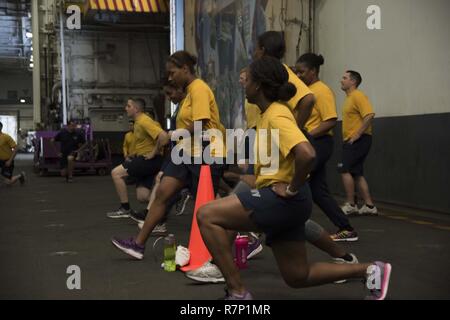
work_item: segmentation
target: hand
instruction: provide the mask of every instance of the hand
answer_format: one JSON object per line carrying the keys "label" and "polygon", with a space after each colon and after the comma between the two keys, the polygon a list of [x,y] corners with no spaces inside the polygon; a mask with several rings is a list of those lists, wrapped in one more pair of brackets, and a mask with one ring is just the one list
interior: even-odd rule
{"label": "hand", "polygon": [[349,141],[348,139],[348,143],[352,145],[361,138],[361,135],[360,134],[357,134],[353,135],[350,139]]}
{"label": "hand", "polygon": [[280,197],[288,199],[294,197],[292,196],[287,194],[286,190],[289,185],[285,183],[277,183],[272,186],[272,190]]}

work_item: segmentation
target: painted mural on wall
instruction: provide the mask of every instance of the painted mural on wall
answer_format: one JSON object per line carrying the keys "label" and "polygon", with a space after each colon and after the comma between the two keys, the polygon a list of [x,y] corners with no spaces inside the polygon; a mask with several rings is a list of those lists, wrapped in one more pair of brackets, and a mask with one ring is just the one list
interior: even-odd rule
{"label": "painted mural on wall", "polygon": [[228,128],[239,128],[245,126],[245,115],[243,106],[244,98],[243,90],[238,83],[240,70],[248,65],[251,60],[255,47],[257,36],[266,31],[266,20],[264,15],[268,0],[195,0],[195,39],[199,61],[200,76],[209,84],[215,93],[220,109],[222,122]]}

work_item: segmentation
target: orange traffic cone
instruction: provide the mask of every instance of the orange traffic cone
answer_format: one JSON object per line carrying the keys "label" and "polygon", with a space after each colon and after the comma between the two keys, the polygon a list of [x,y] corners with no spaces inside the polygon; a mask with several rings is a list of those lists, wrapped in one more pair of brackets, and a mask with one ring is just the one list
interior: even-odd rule
{"label": "orange traffic cone", "polygon": [[205,245],[201,235],[197,221],[197,213],[199,208],[209,202],[215,200],[214,190],[212,181],[210,165],[203,165],[201,169],[195,207],[192,224],[190,237],[189,248],[190,254],[191,256],[189,265],[188,265],[180,269],[184,272],[195,270],[203,266],[207,262],[211,260],[211,255]]}

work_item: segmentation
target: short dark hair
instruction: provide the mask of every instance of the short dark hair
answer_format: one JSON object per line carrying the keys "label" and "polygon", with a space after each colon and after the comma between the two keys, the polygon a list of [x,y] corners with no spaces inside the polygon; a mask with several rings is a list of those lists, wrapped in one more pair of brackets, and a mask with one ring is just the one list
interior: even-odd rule
{"label": "short dark hair", "polygon": [[146,107],[146,103],[144,99],[140,98],[133,98],[129,99],[132,100],[134,104],[138,107],[140,111],[144,111]]}
{"label": "short dark hair", "polygon": [[277,58],[277,59],[281,60],[284,56],[286,52],[286,43],[284,38],[284,34],[281,32],[273,31],[269,31],[262,34],[258,37],[258,46],[265,49],[265,55]]}
{"label": "short dark hair", "polygon": [[310,69],[315,69],[318,73],[320,72],[320,68],[324,63],[325,61],[323,56],[312,53],[305,53],[307,54],[303,54],[298,60],[297,63],[300,64],[304,64]]}
{"label": "short dark hair", "polygon": [[289,82],[289,76],[288,72],[281,62],[274,57],[266,56],[254,61],[250,66],[250,73],[252,81],[260,84],[265,97],[272,102],[277,101],[288,101],[295,96],[297,89],[293,84]]}
{"label": "short dark hair", "polygon": [[0,121],[0,129],[4,128],[3,127],[3,125]]}
{"label": "short dark hair", "polygon": [[197,57],[186,51],[177,51],[168,58],[168,62],[173,63],[176,67],[181,68],[186,65],[187,66],[188,66],[191,73],[195,75],[195,65],[196,67],[198,61]]}
{"label": "short dark hair", "polygon": [[361,84],[363,80],[362,81],[362,77],[360,73],[356,71],[350,70],[348,70],[347,73],[349,73],[352,80],[356,82],[356,87],[358,88]]}

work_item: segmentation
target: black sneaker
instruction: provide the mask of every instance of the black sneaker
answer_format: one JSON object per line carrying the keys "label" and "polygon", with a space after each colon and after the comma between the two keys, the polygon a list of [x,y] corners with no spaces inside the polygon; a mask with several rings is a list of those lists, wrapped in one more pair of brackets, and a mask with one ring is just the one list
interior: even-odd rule
{"label": "black sneaker", "polygon": [[148,212],[145,208],[144,210],[138,211],[131,210],[130,215],[129,215],[131,219],[138,223],[144,223]]}
{"label": "black sneaker", "polygon": [[25,172],[22,171],[19,178],[19,181],[21,185],[24,185],[26,181],[26,176]]}
{"label": "black sneaker", "polygon": [[336,234],[331,235],[331,239],[335,242],[355,242],[359,240],[359,239],[358,235],[356,231],[343,230],[341,230],[336,233]]}

